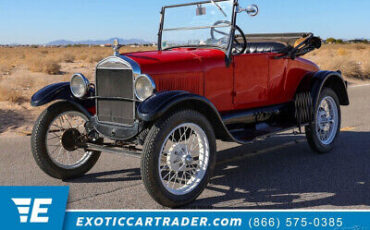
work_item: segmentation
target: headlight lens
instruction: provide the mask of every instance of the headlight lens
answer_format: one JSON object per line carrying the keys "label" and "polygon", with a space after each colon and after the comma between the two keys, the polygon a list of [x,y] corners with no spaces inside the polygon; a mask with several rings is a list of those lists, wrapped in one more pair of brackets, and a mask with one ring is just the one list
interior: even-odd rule
{"label": "headlight lens", "polygon": [[137,97],[140,101],[143,101],[152,96],[156,87],[154,81],[147,75],[141,75],[137,77],[135,83],[135,93]]}
{"label": "headlight lens", "polygon": [[73,95],[78,98],[82,98],[87,94],[89,85],[90,84],[88,80],[84,75],[80,74],[74,74],[72,77],[70,84],[70,88]]}

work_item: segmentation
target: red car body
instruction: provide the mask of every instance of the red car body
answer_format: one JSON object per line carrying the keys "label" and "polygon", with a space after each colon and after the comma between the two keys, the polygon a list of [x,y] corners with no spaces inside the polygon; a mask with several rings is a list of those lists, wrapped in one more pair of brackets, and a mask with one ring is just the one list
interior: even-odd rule
{"label": "red car body", "polygon": [[262,53],[244,54],[232,57],[231,65],[227,66],[225,62],[225,52],[215,49],[178,48],[166,51],[156,51],[122,54],[128,56],[139,64],[142,71],[151,76],[155,82],[158,91],[183,90],[195,94],[203,96],[210,100],[220,113],[225,113],[237,110],[242,110],[284,103],[293,100],[298,86],[307,73],[319,71],[319,67],[315,64],[303,58],[291,59],[274,59],[279,54],[273,53]]}

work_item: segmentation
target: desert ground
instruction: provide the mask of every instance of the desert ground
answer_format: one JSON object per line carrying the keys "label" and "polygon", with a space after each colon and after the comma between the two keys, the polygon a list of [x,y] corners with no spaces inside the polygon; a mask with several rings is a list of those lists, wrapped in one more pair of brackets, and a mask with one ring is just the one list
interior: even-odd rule
{"label": "desert ground", "polygon": [[[0,135],[9,135],[20,134],[29,135],[32,130],[33,123],[44,107],[38,108],[31,107],[29,100],[33,93],[45,86],[52,83],[64,81],[69,81],[72,74],[77,72],[81,72],[93,82],[94,76],[94,69],[97,62],[103,58],[112,54],[112,49],[108,47],[55,47],[51,48],[17,47],[0,47]],[[366,81],[370,81],[370,44],[332,44],[330,45],[325,45],[320,49],[308,54],[304,57],[313,61],[319,65],[321,69],[334,70],[342,70],[344,77],[350,82],[357,84]],[[129,52],[149,50],[154,49],[153,47],[123,47],[120,52]]]}

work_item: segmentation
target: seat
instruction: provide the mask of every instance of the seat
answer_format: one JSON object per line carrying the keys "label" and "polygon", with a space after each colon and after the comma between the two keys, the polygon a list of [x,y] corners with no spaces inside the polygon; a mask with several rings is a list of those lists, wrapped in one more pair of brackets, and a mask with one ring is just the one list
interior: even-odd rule
{"label": "seat", "polygon": [[277,42],[249,42],[248,41],[246,50],[245,52],[246,54],[253,53],[278,53],[287,48],[288,46],[283,43]]}

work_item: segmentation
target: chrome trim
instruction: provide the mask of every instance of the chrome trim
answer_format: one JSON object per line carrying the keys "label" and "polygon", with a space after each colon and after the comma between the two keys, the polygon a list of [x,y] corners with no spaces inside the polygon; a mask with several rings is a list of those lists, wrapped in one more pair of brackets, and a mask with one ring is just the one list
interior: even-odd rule
{"label": "chrome trim", "polygon": [[[113,69],[117,70],[122,69],[131,69],[133,73],[132,79],[133,87],[134,87],[133,92],[133,99],[134,101],[136,96],[135,89],[135,80],[136,76],[141,74],[141,70],[139,65],[133,60],[123,55],[119,55],[121,56],[110,56],[102,60],[97,64],[95,72],[95,85],[96,83],[96,73],[98,69]],[[135,122],[131,125],[116,123],[104,121],[100,121],[98,117],[98,115],[96,115],[97,122],[104,124],[112,124],[122,126],[128,126],[133,127],[135,126]],[[137,102],[133,103],[133,116],[135,119],[136,115],[136,103]],[[120,65],[106,66],[103,65],[110,62],[111,63],[117,63],[121,64],[121,68],[120,69]],[[98,101],[98,97],[96,97],[95,100],[96,105],[96,109],[97,109]],[[96,88],[98,87],[96,84]],[[116,98],[112,98],[113,100]],[[97,96],[96,93],[95,96]]]}
{"label": "chrome trim", "polygon": [[90,151],[96,151],[108,153],[121,155],[138,158],[139,159],[141,159],[142,151],[143,150],[135,149],[131,149],[123,147],[123,148],[114,147],[106,145],[98,145],[91,143],[87,143],[87,147],[86,149]]}
{"label": "chrome trim", "polygon": [[132,68],[133,72],[135,75],[139,75],[142,74],[142,71],[139,64],[137,62],[130,58],[124,55],[121,55],[120,58],[121,58],[130,64],[131,68]]}
{"label": "chrome trim", "polygon": [[163,31],[172,31],[189,30],[196,30],[205,29],[220,28],[224,28],[231,27],[231,23],[230,25],[222,25],[210,26],[206,26],[190,27],[183,27],[173,28],[163,29]]}
{"label": "chrome trim", "polygon": [[134,86],[134,90],[136,98],[141,102],[146,100],[147,98],[144,99],[139,97],[137,94],[136,85],[137,80],[143,77],[147,79],[148,79],[151,84],[153,89],[151,97],[153,95],[156,89],[156,85],[154,81],[149,75],[145,74],[142,74],[138,76],[135,79]]}
{"label": "chrome trim", "polygon": [[86,98],[89,99],[105,99],[118,100],[125,101],[138,102],[142,102],[136,99],[134,99],[119,97],[105,97],[97,96],[93,96],[91,97]]}
{"label": "chrome trim", "polygon": [[[89,81],[83,74],[79,73],[76,73],[72,75],[70,83],[70,89],[73,96],[77,98],[82,98],[86,96],[88,94],[90,82]],[[85,89],[85,93],[84,95],[80,97],[75,95],[72,89],[72,79],[76,77],[78,77],[82,78],[82,79],[84,83]]]}

